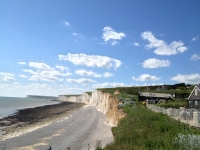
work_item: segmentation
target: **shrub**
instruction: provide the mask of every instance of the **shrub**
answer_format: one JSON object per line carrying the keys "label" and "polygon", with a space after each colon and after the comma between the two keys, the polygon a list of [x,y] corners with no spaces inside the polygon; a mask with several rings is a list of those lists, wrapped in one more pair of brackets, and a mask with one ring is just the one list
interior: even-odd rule
{"label": "shrub", "polygon": [[179,146],[184,150],[199,150],[200,148],[200,141],[199,143],[200,139],[200,135],[191,135],[193,134],[184,135],[179,133],[178,137],[176,138],[175,139],[175,144],[181,145]]}

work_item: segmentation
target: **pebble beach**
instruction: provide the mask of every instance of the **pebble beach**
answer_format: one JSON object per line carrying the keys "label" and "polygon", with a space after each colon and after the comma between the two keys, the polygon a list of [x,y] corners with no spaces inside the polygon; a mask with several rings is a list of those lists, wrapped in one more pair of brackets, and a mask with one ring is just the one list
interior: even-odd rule
{"label": "pebble beach", "polygon": [[15,114],[11,116],[0,119],[0,129],[2,133],[0,137],[0,149],[5,149],[5,147],[10,150],[34,150],[47,149],[50,145],[52,149],[61,150],[66,150],[67,147],[78,150],[81,149],[86,149],[90,148],[90,150],[95,149],[95,145],[97,141],[101,141],[102,147],[109,143],[113,141],[113,137],[110,126],[104,124],[105,120],[105,115],[102,113],[97,111],[94,106],[88,106],[80,103],[62,102],[61,103],[52,105],[47,105],[45,106],[20,110]]}

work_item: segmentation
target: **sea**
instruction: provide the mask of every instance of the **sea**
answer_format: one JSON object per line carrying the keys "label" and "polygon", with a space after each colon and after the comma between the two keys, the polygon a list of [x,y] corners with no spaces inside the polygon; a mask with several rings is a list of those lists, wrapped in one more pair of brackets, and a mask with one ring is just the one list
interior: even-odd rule
{"label": "sea", "polygon": [[48,105],[57,104],[60,102],[58,101],[53,101],[56,99],[51,99],[43,97],[41,98],[27,98],[11,97],[0,97],[0,119],[13,114],[17,112],[18,110],[28,108],[33,108],[35,107]]}

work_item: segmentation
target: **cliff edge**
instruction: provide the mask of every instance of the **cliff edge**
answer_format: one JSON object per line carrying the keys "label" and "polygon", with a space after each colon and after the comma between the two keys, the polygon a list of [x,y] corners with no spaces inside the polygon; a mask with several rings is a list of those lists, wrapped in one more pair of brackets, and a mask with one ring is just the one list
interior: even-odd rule
{"label": "cliff edge", "polygon": [[90,96],[88,93],[83,93],[82,95],[78,96],[69,96],[59,95],[59,100],[62,101],[79,102],[94,106],[95,106],[98,111],[102,111],[106,116],[106,124],[108,124],[112,126],[116,126],[118,124],[119,120],[125,116],[125,114],[122,109],[118,109],[118,105],[119,103],[118,99],[109,93],[103,93],[103,92],[99,90],[94,90]]}

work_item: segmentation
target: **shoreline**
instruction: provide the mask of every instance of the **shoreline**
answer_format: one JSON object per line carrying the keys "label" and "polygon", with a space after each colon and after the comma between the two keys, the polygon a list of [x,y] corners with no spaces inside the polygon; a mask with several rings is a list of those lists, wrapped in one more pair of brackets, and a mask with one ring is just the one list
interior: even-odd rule
{"label": "shoreline", "polygon": [[33,132],[27,132],[19,136],[13,136],[13,138],[9,138],[1,142],[0,143],[0,149],[6,147],[7,149],[14,150],[19,149],[17,150],[34,149],[41,150],[48,149],[51,145],[52,149],[66,150],[67,148],[80,150],[91,149],[95,149],[97,141],[101,141],[102,147],[114,141],[114,138],[111,130],[111,126],[105,124],[105,117],[106,117],[104,113],[97,110],[94,106],[84,105],[81,108],[71,112],[71,113],[60,118],[55,120],[49,124],[45,126],[44,123],[42,127],[32,131]]}
{"label": "shoreline", "polygon": [[67,115],[72,112],[80,108],[85,105],[83,103],[79,103],[67,102],[60,101],[60,103],[56,104],[40,106],[39,107],[22,109],[17,111],[17,112],[12,115],[0,119],[0,141],[3,141],[7,139],[21,135],[25,133],[30,132],[39,128],[40,128],[60,119],[67,118]]}

